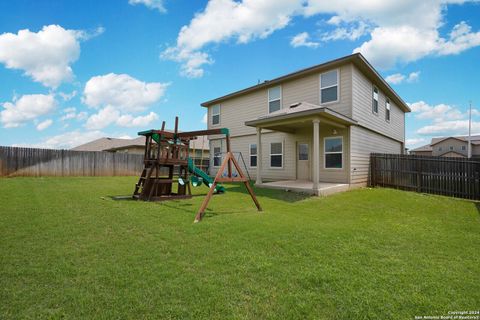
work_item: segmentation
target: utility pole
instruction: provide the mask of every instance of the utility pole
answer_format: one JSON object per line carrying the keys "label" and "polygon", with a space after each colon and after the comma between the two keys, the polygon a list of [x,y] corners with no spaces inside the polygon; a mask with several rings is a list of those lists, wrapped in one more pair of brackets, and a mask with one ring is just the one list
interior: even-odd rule
{"label": "utility pole", "polygon": [[472,113],[472,103],[470,100],[469,107],[469,126],[468,143],[468,158],[471,158],[472,154],[471,137],[471,131]]}

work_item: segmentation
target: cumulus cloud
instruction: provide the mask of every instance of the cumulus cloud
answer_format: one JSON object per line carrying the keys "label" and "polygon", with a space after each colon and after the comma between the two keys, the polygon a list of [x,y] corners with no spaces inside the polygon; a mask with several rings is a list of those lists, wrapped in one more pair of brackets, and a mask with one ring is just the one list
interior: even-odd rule
{"label": "cumulus cloud", "polygon": [[143,127],[148,125],[153,122],[158,120],[159,118],[157,114],[151,111],[148,115],[144,116],[139,116],[135,117],[129,114],[120,116],[116,121],[116,122],[119,126],[126,127]]}
{"label": "cumulus cloud", "polygon": [[411,72],[410,74],[406,75],[400,74],[402,73],[397,73],[387,76],[385,79],[388,83],[393,84],[400,84],[404,82],[410,83],[417,82],[419,79],[420,75],[420,71],[415,71],[417,72]]}
{"label": "cumulus cloud", "polygon": [[39,123],[36,127],[36,128],[38,131],[42,131],[46,129],[51,126],[52,123],[53,125],[53,121],[52,119],[48,119],[44,121]]}
{"label": "cumulus cloud", "polygon": [[214,63],[209,54],[202,50],[206,45],[220,43],[233,39],[238,43],[243,44],[259,38],[266,38],[275,31],[288,25],[294,12],[302,8],[301,1],[286,0],[264,1],[245,0],[240,2],[232,0],[210,0],[204,11],[195,15],[188,25],[182,27],[177,38],[176,45],[168,48],[161,54],[161,58],[182,63],[181,74],[188,77],[201,77],[204,73],[203,66]]}
{"label": "cumulus cloud", "polygon": [[42,94],[32,94],[30,95],[24,95],[12,102],[6,102],[2,104],[4,109],[0,113],[0,121],[5,128],[17,127],[40,116],[48,114],[55,110],[57,103],[53,94],[46,95]]}
{"label": "cumulus cloud", "polygon": [[169,85],[168,83],[153,82],[149,83],[143,82],[126,74],[111,74],[93,77],[86,83],[82,99],[82,102],[91,108],[100,109],[97,113],[90,116],[85,125],[86,129],[96,130],[101,129],[113,124],[125,127],[139,127],[144,126],[158,119],[158,115],[153,112],[143,116],[135,116],[131,114],[144,111],[150,106],[160,101]]}
{"label": "cumulus cloud", "polygon": [[155,9],[162,13],[164,13],[167,11],[164,5],[164,0],[130,0],[128,1],[130,5],[136,5],[140,4],[144,5],[148,8],[151,9]]}
{"label": "cumulus cloud", "polygon": [[[205,66],[213,63],[213,59],[208,51],[208,46],[234,40],[238,43],[246,43],[256,39],[265,38],[277,30],[284,28],[296,17],[309,17],[317,15],[332,15],[327,23],[335,29],[323,33],[321,41],[356,40],[369,34],[370,38],[353,51],[363,53],[376,67],[387,69],[398,63],[408,63],[430,55],[439,55],[456,54],[480,44],[480,32],[474,32],[466,22],[459,22],[447,36],[442,36],[439,31],[443,24],[444,13],[449,4],[461,4],[475,0],[427,0],[421,1],[413,0],[357,1],[353,0],[337,1],[311,0],[265,0],[261,1],[247,0],[240,1],[228,0],[210,0],[203,11],[195,15],[188,25],[183,26],[178,35],[175,45],[168,48],[161,54],[161,58],[181,63],[181,74],[188,77],[199,77],[203,75]],[[315,46],[315,42],[309,41],[304,33],[300,33],[292,45],[306,43],[311,47]]]}
{"label": "cumulus cloud", "polygon": [[466,114],[461,111],[456,107],[444,104],[439,104],[434,106],[430,105],[423,101],[419,101],[408,105],[411,109],[414,114],[415,118],[422,120],[432,120],[435,122],[443,122],[449,120],[457,120],[466,117]]}
{"label": "cumulus cloud", "polygon": [[[468,111],[463,111],[458,107],[445,104],[431,105],[423,101],[408,104],[412,110],[413,116],[417,119],[431,121],[428,125],[423,126],[416,131],[417,134],[425,136],[452,135],[463,135],[468,133],[469,116]],[[475,132],[480,132],[480,122],[475,119],[472,119],[472,130]],[[472,111],[472,118],[477,115]]]}
{"label": "cumulus cloud", "polygon": [[11,33],[4,33],[0,35],[0,63],[4,64],[7,69],[14,69],[23,70],[25,75],[31,77],[34,81],[42,84],[47,87],[54,88],[58,87],[63,82],[73,80],[73,73],[71,64],[77,60],[80,54],[80,41],[86,40],[103,32],[103,28],[100,28],[91,33],[84,31],[65,29],[58,25],[44,26],[39,32],[33,32],[27,29],[20,30],[17,34]]}
{"label": "cumulus cloud", "polygon": [[315,48],[319,46],[319,42],[314,42],[309,40],[310,36],[307,32],[303,32],[298,34],[291,39],[290,45],[295,48],[298,47],[304,47]]}
{"label": "cumulus cloud", "polygon": [[146,83],[132,77],[126,74],[121,74],[109,73],[109,74],[93,77],[86,83],[83,94],[82,102],[88,106],[94,108],[100,108],[109,106],[127,112],[134,112],[143,111],[149,106],[159,101],[164,94],[169,84],[156,82]]}
{"label": "cumulus cloud", "polygon": [[200,121],[204,124],[207,124],[208,120],[208,113],[205,113],[202,118],[202,121]]}

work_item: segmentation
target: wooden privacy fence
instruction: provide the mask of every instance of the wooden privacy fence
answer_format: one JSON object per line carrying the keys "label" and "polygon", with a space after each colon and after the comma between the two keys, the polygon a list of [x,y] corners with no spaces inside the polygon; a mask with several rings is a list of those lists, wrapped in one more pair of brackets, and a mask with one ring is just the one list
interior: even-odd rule
{"label": "wooden privacy fence", "polygon": [[140,174],[143,168],[143,155],[120,153],[59,150],[29,148],[7,147],[0,147],[0,176],[8,177],[17,176],[128,176],[132,175],[136,176]]}
{"label": "wooden privacy fence", "polygon": [[476,200],[480,200],[480,160],[476,159],[452,158],[410,155],[388,154],[371,154],[370,169],[370,185],[375,186],[390,187],[404,190],[435,194]]}

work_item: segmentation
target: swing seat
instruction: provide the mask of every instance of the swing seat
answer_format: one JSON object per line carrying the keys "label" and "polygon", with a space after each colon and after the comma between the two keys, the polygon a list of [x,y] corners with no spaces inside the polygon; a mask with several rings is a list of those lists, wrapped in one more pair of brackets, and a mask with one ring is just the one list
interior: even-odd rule
{"label": "swing seat", "polygon": [[178,184],[182,186],[185,185],[185,184],[184,180],[180,177],[178,179]]}
{"label": "swing seat", "polygon": [[203,178],[195,176],[191,176],[190,179],[190,180],[192,184],[192,186],[196,187],[201,186],[201,185],[203,182]]}

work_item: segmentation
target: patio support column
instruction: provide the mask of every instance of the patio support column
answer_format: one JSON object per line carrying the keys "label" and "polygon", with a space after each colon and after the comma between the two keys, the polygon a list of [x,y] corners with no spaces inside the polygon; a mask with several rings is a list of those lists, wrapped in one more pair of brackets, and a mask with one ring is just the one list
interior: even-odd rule
{"label": "patio support column", "polygon": [[263,157],[262,153],[261,134],[262,128],[257,126],[256,130],[257,138],[257,161],[256,180],[256,184],[258,185],[262,184],[262,179],[261,175],[262,171],[262,163]]}
{"label": "patio support column", "polygon": [[319,180],[320,158],[320,141],[319,132],[320,134],[319,127],[320,121],[319,119],[315,119],[311,122],[313,122],[313,190],[315,194],[318,194]]}

